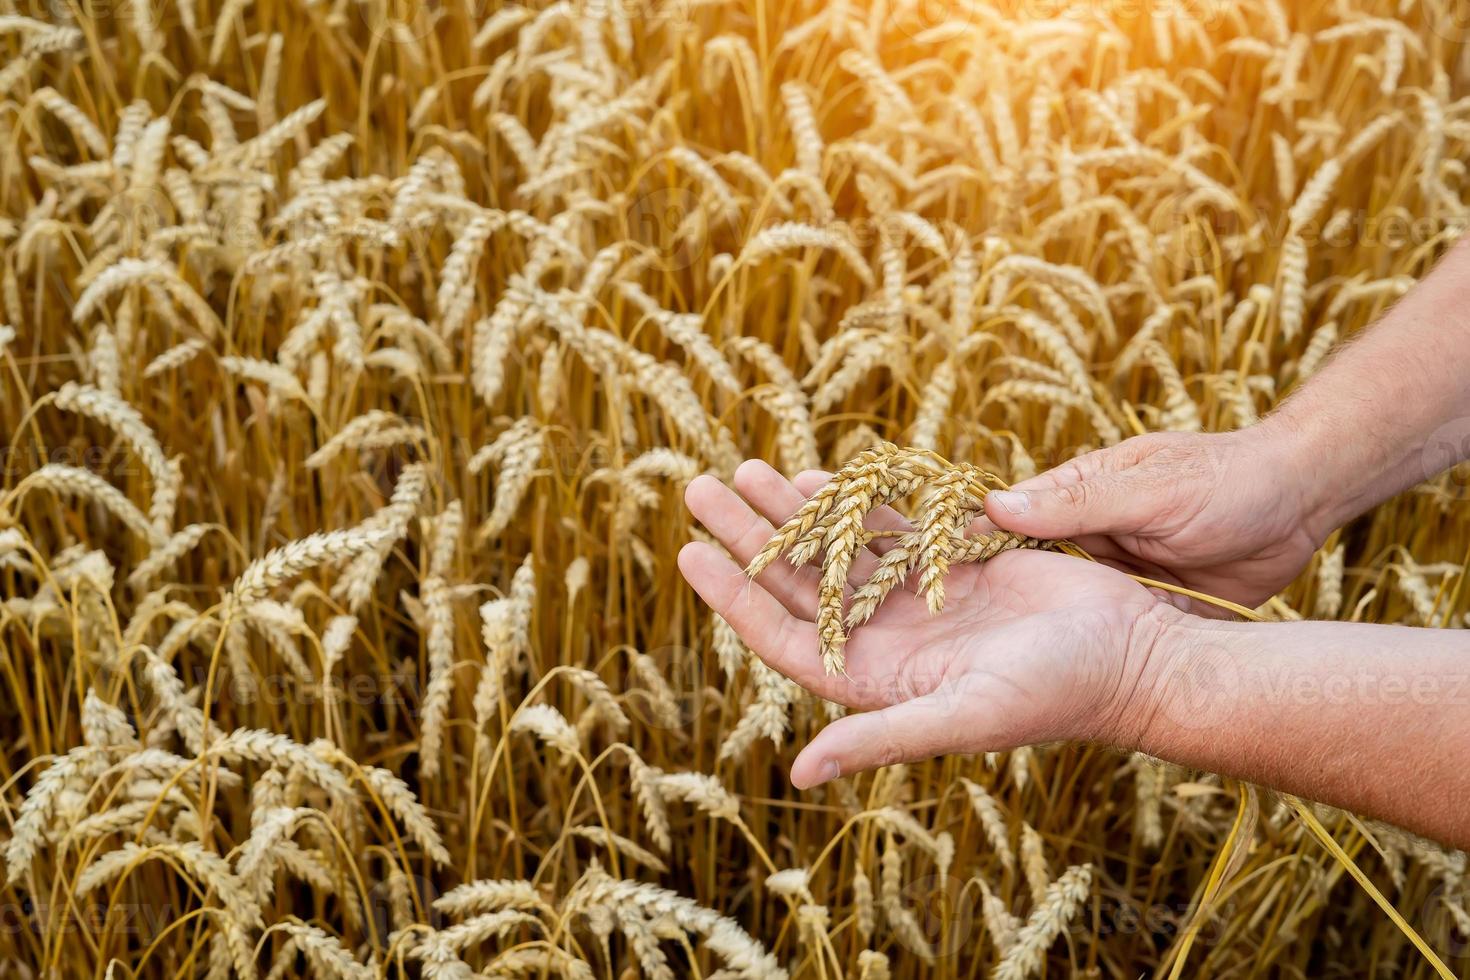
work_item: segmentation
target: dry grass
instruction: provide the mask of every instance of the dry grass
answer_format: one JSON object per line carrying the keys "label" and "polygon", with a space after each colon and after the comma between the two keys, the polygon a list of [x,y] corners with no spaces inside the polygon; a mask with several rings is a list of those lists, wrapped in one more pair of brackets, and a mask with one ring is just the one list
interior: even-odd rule
{"label": "dry grass", "polygon": [[[829,664],[891,586],[916,567],[937,610],[946,567],[1038,541],[958,538],[983,489],[1149,428],[1229,430],[1257,419],[1424,272],[1466,223],[1470,64],[1451,0],[1120,4],[705,2],[473,4],[0,0],[0,627],[6,972],[68,976],[328,976],[973,977],[1428,973],[1407,940],[1292,814],[1232,782],[1071,744],[892,768],[798,795],[784,779],[793,749],[834,711],[760,665],[679,581],[673,556],[695,534],[678,496],[691,476],[761,455],[788,470],[845,463],[841,494],[819,495],[765,555],[826,562],[821,626]],[[1265,613],[1465,626],[1464,486],[1453,473],[1390,502],[1348,527]],[[1322,808],[1316,814],[1436,950],[1465,939],[1464,855]],[[919,524],[844,611],[840,588],[870,507],[916,493]]]}

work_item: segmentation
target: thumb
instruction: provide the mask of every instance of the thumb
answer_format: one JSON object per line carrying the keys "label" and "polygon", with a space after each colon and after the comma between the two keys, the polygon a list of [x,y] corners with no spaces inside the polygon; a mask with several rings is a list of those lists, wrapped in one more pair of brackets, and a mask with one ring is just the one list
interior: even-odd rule
{"label": "thumb", "polygon": [[1068,484],[990,492],[985,499],[985,516],[1002,529],[1038,538],[1069,538],[1089,534],[1133,533],[1143,530],[1151,516],[1158,508],[1158,499],[1131,470],[1118,473],[1101,473]]}
{"label": "thumb", "polygon": [[973,737],[972,725],[957,724],[969,699],[960,688],[942,688],[930,693],[877,710],[847,715],[834,721],[819,732],[799,754],[792,767],[791,780],[798,789],[807,789],[838,777],[904,762],[916,762],[961,749],[960,741]]}

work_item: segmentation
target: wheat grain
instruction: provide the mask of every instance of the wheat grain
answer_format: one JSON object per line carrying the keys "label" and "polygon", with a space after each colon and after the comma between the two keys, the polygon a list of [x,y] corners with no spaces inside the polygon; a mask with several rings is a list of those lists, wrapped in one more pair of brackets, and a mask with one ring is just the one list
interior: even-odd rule
{"label": "wheat grain", "polygon": [[981,892],[981,914],[987,930],[997,950],[1005,956],[1015,944],[1022,925],[1021,921],[1009,912],[1000,896],[994,893],[983,879],[975,878]]}
{"label": "wheat grain", "polygon": [[1167,775],[1163,765],[1140,753],[1136,753],[1129,759],[1135,772],[1135,831],[1144,847],[1157,848],[1162,844],[1164,835],[1161,812],[1163,795],[1166,788]]}
{"label": "wheat grain", "polygon": [[31,98],[34,102],[56,116],[68,129],[79,145],[85,146],[95,158],[102,159],[108,157],[108,142],[101,132],[87,115],[53,88],[43,87],[32,93]]}
{"label": "wheat grain", "polygon": [[250,564],[235,581],[231,592],[238,603],[247,604],[265,598],[271,590],[305,571],[326,563],[344,560],[375,547],[391,536],[385,529],[362,527],[329,532],[317,532],[273,550]]}
{"label": "wheat grain", "polygon": [[1296,171],[1295,160],[1290,142],[1280,133],[1271,133],[1273,159],[1276,175],[1278,196],[1284,201],[1294,201],[1296,189]]}
{"label": "wheat grain", "polygon": [[870,289],[874,284],[872,272],[852,241],[833,230],[790,222],[785,222],[766,228],[748,241],[740,254],[740,261],[754,263],[769,255],[792,249],[828,249],[835,251],[853,273]]}
{"label": "wheat grain", "polygon": [[594,866],[577,885],[578,893],[574,908],[606,906],[615,910],[626,926],[634,915],[646,923],[648,919],[666,917],[674,927],[702,935],[705,947],[725,961],[738,977],[786,980],[787,974],[763,948],[733,921],[668,890],[644,883],[613,879]]}
{"label": "wheat grain", "polygon": [[144,421],[137,409],[121,399],[116,393],[67,381],[54,394],[54,404],[59,408],[91,418],[110,428],[120,436],[148,470],[157,486],[168,483],[172,477],[172,471],[157,437]]}
{"label": "wheat grain", "polygon": [[262,730],[240,728],[222,736],[208,744],[202,754],[228,762],[249,761],[295,769],[334,797],[344,799],[349,795],[349,788],[345,779],[338,771],[319,759],[313,751],[283,735]]}
{"label": "wheat grain", "polygon": [[781,85],[780,93],[788,124],[792,133],[797,166],[804,172],[815,178],[821,179],[824,147],[809,97],[803,88],[795,82],[788,82]]}
{"label": "wheat grain", "polygon": [[989,842],[1007,872],[1014,871],[1016,864],[1015,855],[1010,844],[1008,826],[998,804],[982,785],[962,777],[960,781],[967,791],[972,807],[980,821]]}
{"label": "wheat grain", "polygon": [[728,820],[736,819],[739,814],[739,803],[719,782],[715,776],[697,772],[661,773],[656,780],[656,791],[665,799],[679,800],[691,803],[710,816]]}
{"label": "wheat grain", "polygon": [[473,456],[466,467],[472,475],[492,461],[498,464],[499,472],[495,487],[493,508],[479,532],[482,540],[499,534],[511,521],[535,475],[535,470],[540,461],[544,444],[541,430],[534,418],[528,416],[521,419]]}
{"label": "wheat grain", "polygon": [[345,598],[354,614],[368,601],[392,546],[407,532],[410,521],[417,512],[427,488],[429,475],[426,465],[414,463],[404,468],[395,485],[388,505],[376,512],[359,528],[374,539],[373,543],[357,551],[332,589],[333,598]]}
{"label": "wheat grain", "polygon": [[574,835],[601,843],[605,847],[614,850],[619,854],[660,873],[667,871],[667,865],[655,854],[640,846],[636,843],[603,827],[591,826],[573,828],[570,832]]}
{"label": "wheat grain", "polygon": [[11,830],[11,836],[5,847],[6,879],[11,886],[28,873],[57,802],[70,780],[103,756],[104,749],[93,746],[85,746],[73,749],[52,763],[40,776],[25,797]]}
{"label": "wheat grain", "polygon": [[198,338],[182,342],[161,353],[150,361],[143,370],[143,377],[150,380],[185,366],[206,348],[206,344]]}
{"label": "wheat grain", "polygon": [[252,832],[239,848],[234,870],[241,880],[241,885],[261,902],[269,901],[273,890],[272,875],[275,869],[276,853],[282,846],[290,842],[290,838],[301,823],[314,818],[318,812],[308,807],[273,806],[255,809],[252,814]]}
{"label": "wheat grain", "polygon": [[1033,279],[1052,287],[1069,301],[1087,311],[1093,318],[1105,341],[1110,344],[1115,341],[1116,329],[1110,308],[1096,281],[1082,269],[1073,266],[1053,264],[1030,256],[1018,255],[1007,255],[992,266],[990,273],[992,277],[991,305],[999,306],[1004,293],[997,284],[1013,274]]}
{"label": "wheat grain", "polygon": [[1280,269],[1281,281],[1280,291],[1279,322],[1283,338],[1288,342],[1293,341],[1302,329],[1305,315],[1305,295],[1308,267],[1308,249],[1304,240],[1299,236],[1294,235],[1287,238],[1283,246]]}
{"label": "wheat grain", "polygon": [[889,958],[882,953],[872,950],[864,950],[858,954],[857,964],[859,969],[859,980],[890,980],[891,975]]}
{"label": "wheat grain", "polygon": [[1314,608],[1314,615],[1319,618],[1331,619],[1336,617],[1342,608],[1343,598],[1342,590],[1345,554],[1345,548],[1341,543],[1320,557],[1317,574],[1317,590]]}
{"label": "wheat grain", "polygon": [[62,464],[48,464],[27,475],[17,486],[14,492],[20,494],[32,488],[46,489],[60,495],[74,496],[93,501],[102,506],[132,532],[147,541],[154,540],[154,530],[147,517],[120,491],[101,477],[87,470]]}
{"label": "wheat grain", "polygon": [[144,560],[138,564],[128,576],[129,584],[137,588],[146,584],[197,546],[211,530],[217,530],[219,526],[211,524],[192,524],[186,526],[155,545]]}
{"label": "wheat grain", "polygon": [[261,928],[261,915],[248,893],[223,859],[195,842],[154,841],[146,847],[132,842],[125,843],[118,849],[104,853],[78,876],[75,887],[77,894],[84,895],[123,874],[138,862],[151,859],[166,859],[178,865],[203,886],[217,894],[225,911],[222,921],[222,935],[235,969],[241,976],[252,977],[256,974],[252,945],[246,930]]}
{"label": "wheat grain", "polygon": [[901,901],[903,864],[901,852],[891,834],[885,837],[885,843],[880,863],[880,900],[888,926],[904,944],[924,960],[932,960],[935,953],[912,911],[904,906]]}
{"label": "wheat grain", "polygon": [[[413,840],[417,842],[434,862],[442,865],[450,862],[450,856],[432,819],[405,782],[388,769],[369,765],[353,767],[367,787],[400,822]],[[317,739],[308,748],[309,753],[328,766],[350,767],[350,758],[336,746],[326,740]],[[322,772],[336,770],[316,770]]]}
{"label": "wheat grain", "polygon": [[726,360],[704,332],[702,317],[695,315],[679,315],[663,309],[637,284],[623,281],[619,286],[620,293],[654,321],[670,340],[684,348],[689,354],[719,386],[738,395],[743,389]]}
{"label": "wheat grain", "polygon": [[1203,425],[1197,405],[1189,393],[1172,356],[1161,344],[1152,341],[1144,346],[1143,355],[1158,376],[1163,390],[1161,427],[1173,431],[1201,431]]}
{"label": "wheat grain", "polygon": [[819,456],[808,403],[795,376],[770,346],[753,337],[735,337],[729,342],[730,349],[752,362],[768,376],[776,390],[766,395],[758,388],[756,398],[778,422],[777,448],[783,467],[789,471],[798,471],[816,467]]}
{"label": "wheat grain", "polygon": [[376,409],[353,418],[304,461],[303,465],[310,469],[320,468],[344,450],[362,447],[374,431],[402,424],[400,418],[391,412]]}
{"label": "wheat grain", "polygon": [[975,480],[976,474],[967,468],[951,470],[934,480],[924,501],[923,512],[917,524],[917,566],[919,575],[918,592],[924,596],[931,615],[937,614],[944,605],[943,578],[949,570],[950,556],[972,516],[983,511],[984,482]]}
{"label": "wheat grain", "polygon": [[421,707],[420,767],[429,778],[436,776],[440,767],[445,725],[454,688],[453,670],[455,661],[453,612],[447,584],[436,572],[424,580],[421,590],[427,626],[425,642],[428,652],[429,678]]}
{"label": "wheat grain", "polygon": [[280,926],[303,953],[308,963],[318,975],[336,980],[369,980],[379,975],[376,963],[362,964],[344,947],[339,939],[308,923],[286,921]]}
{"label": "wheat grain", "polygon": [[223,356],[218,359],[219,367],[227,373],[237,375],[246,380],[261,383],[275,396],[283,399],[307,402],[312,401],[296,376],[285,368],[275,363],[257,359],[232,356]]}
{"label": "wheat grain", "polygon": [[560,712],[550,705],[539,704],[520,707],[511,719],[509,730],[515,732],[529,732],[545,743],[554,747],[564,755],[575,756],[579,750],[579,740],[575,729]]}
{"label": "wheat grain", "polygon": [[1002,958],[994,973],[997,980],[1020,980],[1033,975],[1039,968],[1046,950],[1066,926],[1084,902],[1091,886],[1091,868],[1087,864],[1070,868],[1048,886],[1042,900],[1024,925],[1017,931],[1014,943]]}
{"label": "wheat grain", "polygon": [[1022,869],[1033,900],[1039,905],[1045,900],[1046,890],[1052,880],[1041,837],[1029,824],[1023,823],[1021,836],[1020,855]]}

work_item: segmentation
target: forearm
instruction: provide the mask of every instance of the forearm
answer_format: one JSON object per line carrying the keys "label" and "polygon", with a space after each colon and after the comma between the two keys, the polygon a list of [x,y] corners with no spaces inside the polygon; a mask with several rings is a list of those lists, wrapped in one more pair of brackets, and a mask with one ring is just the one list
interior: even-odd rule
{"label": "forearm", "polygon": [[1258,624],[1212,621],[1182,615],[1171,619],[1146,649],[1145,695],[1134,711],[1133,747],[1161,759],[1229,775],[1380,818],[1461,848],[1470,847],[1470,663],[1470,636],[1460,631],[1321,622]]}
{"label": "forearm", "polygon": [[1310,485],[1302,490],[1313,532],[1324,533],[1400,491],[1429,478],[1470,455],[1470,385],[1465,384],[1465,365],[1470,362],[1470,239],[1458,242],[1436,268],[1373,326],[1335,353],[1322,369],[1259,426],[1260,434],[1287,451],[1295,461],[1311,460]]}

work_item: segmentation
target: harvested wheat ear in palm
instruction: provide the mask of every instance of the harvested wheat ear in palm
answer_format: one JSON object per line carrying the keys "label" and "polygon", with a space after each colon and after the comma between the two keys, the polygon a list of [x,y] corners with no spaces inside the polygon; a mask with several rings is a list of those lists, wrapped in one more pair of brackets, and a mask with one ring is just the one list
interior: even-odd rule
{"label": "harvested wheat ear in palm", "polygon": [[[981,562],[1017,548],[1050,548],[1055,544],[998,529],[966,537],[967,527],[984,513],[984,495],[1007,486],[999,477],[969,463],[952,463],[933,452],[883,443],[852,458],[780,527],[745,569],[748,576],[757,576],[783,553],[798,568],[822,555],[817,625],[823,665],[828,674],[845,672],[844,648],[850,629],[867,622],[890,592],[917,574],[917,595],[924,598],[931,614],[939,614],[944,604],[944,578],[952,565]],[[917,493],[922,493],[911,529],[894,533],[867,529],[867,516],[878,508]],[[854,592],[850,604],[843,610],[849,575],[860,549],[879,536],[897,536],[865,583]]]}

